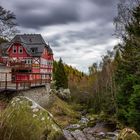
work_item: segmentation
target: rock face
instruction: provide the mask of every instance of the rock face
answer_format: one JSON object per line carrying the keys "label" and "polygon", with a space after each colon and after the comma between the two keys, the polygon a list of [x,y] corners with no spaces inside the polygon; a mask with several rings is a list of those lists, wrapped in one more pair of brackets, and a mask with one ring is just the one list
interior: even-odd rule
{"label": "rock face", "polygon": [[133,130],[129,128],[124,128],[120,133],[117,140],[140,140],[140,136]]}
{"label": "rock face", "polygon": [[47,94],[47,91],[45,87],[37,87],[39,88],[35,88],[31,90],[24,91],[20,91],[19,96],[25,96],[33,100],[38,103],[38,102],[40,99],[41,98]]}
{"label": "rock face", "polygon": [[65,140],[65,138],[61,129],[56,123],[54,120],[52,115],[46,110],[37,104],[33,101],[25,97],[19,96],[20,97],[15,97],[10,103],[6,110],[5,111],[0,117],[0,126],[1,124],[0,132],[0,136],[1,136],[0,140],[45,140]]}
{"label": "rock face", "polygon": [[59,90],[51,89],[50,92],[45,94],[44,96],[40,97],[41,98],[37,101],[39,105],[40,105],[45,108],[50,108],[50,105],[51,107],[53,103],[57,101],[56,97],[60,99],[58,100],[62,99],[66,99],[64,98],[68,99],[70,97],[70,93],[69,89],[61,89]]}

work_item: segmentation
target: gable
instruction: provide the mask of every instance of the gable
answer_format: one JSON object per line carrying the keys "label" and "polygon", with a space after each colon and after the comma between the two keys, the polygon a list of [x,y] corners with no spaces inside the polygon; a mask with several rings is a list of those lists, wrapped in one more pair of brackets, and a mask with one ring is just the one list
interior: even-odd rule
{"label": "gable", "polygon": [[47,48],[44,48],[44,50],[41,56],[42,58],[50,60],[53,60],[53,54],[50,54]]}
{"label": "gable", "polygon": [[19,43],[13,43],[8,49],[7,51],[9,56],[12,57],[26,57],[30,56],[27,52],[25,48]]}
{"label": "gable", "polygon": [[13,38],[11,42],[16,43],[14,42],[18,42],[21,43],[30,55],[35,56],[41,56],[44,50],[44,48],[47,48],[48,52],[52,54],[52,51],[49,45],[46,44],[44,40],[40,34],[24,34],[22,35],[17,35]]}

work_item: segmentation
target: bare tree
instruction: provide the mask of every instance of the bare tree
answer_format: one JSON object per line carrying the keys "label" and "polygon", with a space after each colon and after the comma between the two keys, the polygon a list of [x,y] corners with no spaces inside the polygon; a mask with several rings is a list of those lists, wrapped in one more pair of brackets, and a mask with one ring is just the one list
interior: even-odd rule
{"label": "bare tree", "polygon": [[140,0],[119,0],[118,7],[118,14],[114,19],[114,23],[116,27],[116,32],[114,33],[118,36],[116,37],[120,37],[124,39],[125,38],[127,34],[125,29],[128,25],[129,26],[133,19],[132,12],[134,7],[136,7],[139,3],[140,5]]}
{"label": "bare tree", "polygon": [[0,8],[0,37],[3,38],[9,39],[11,36],[18,32],[16,28],[17,24],[16,22],[16,18],[13,12],[9,11],[10,10],[5,10],[1,5]]}

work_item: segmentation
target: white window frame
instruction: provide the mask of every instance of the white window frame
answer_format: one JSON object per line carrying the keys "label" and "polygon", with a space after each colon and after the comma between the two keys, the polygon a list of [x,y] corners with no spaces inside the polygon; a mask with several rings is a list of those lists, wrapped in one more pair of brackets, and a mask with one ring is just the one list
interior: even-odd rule
{"label": "white window frame", "polygon": [[[18,50],[19,54],[23,54],[23,47],[21,46],[19,46]],[[22,50],[22,52],[19,51]]]}
{"label": "white window frame", "polygon": [[17,52],[17,47],[15,46],[13,46],[13,53],[16,54]]}

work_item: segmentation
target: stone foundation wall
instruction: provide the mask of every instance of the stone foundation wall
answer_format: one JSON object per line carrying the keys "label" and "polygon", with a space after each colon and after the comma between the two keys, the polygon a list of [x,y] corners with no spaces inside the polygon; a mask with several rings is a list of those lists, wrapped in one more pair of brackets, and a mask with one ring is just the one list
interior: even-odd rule
{"label": "stone foundation wall", "polygon": [[38,102],[40,98],[46,95],[47,94],[47,90],[46,87],[40,87],[36,88],[33,88],[29,90],[24,91],[20,91],[19,94],[20,95],[25,96],[35,101],[36,102]]}

